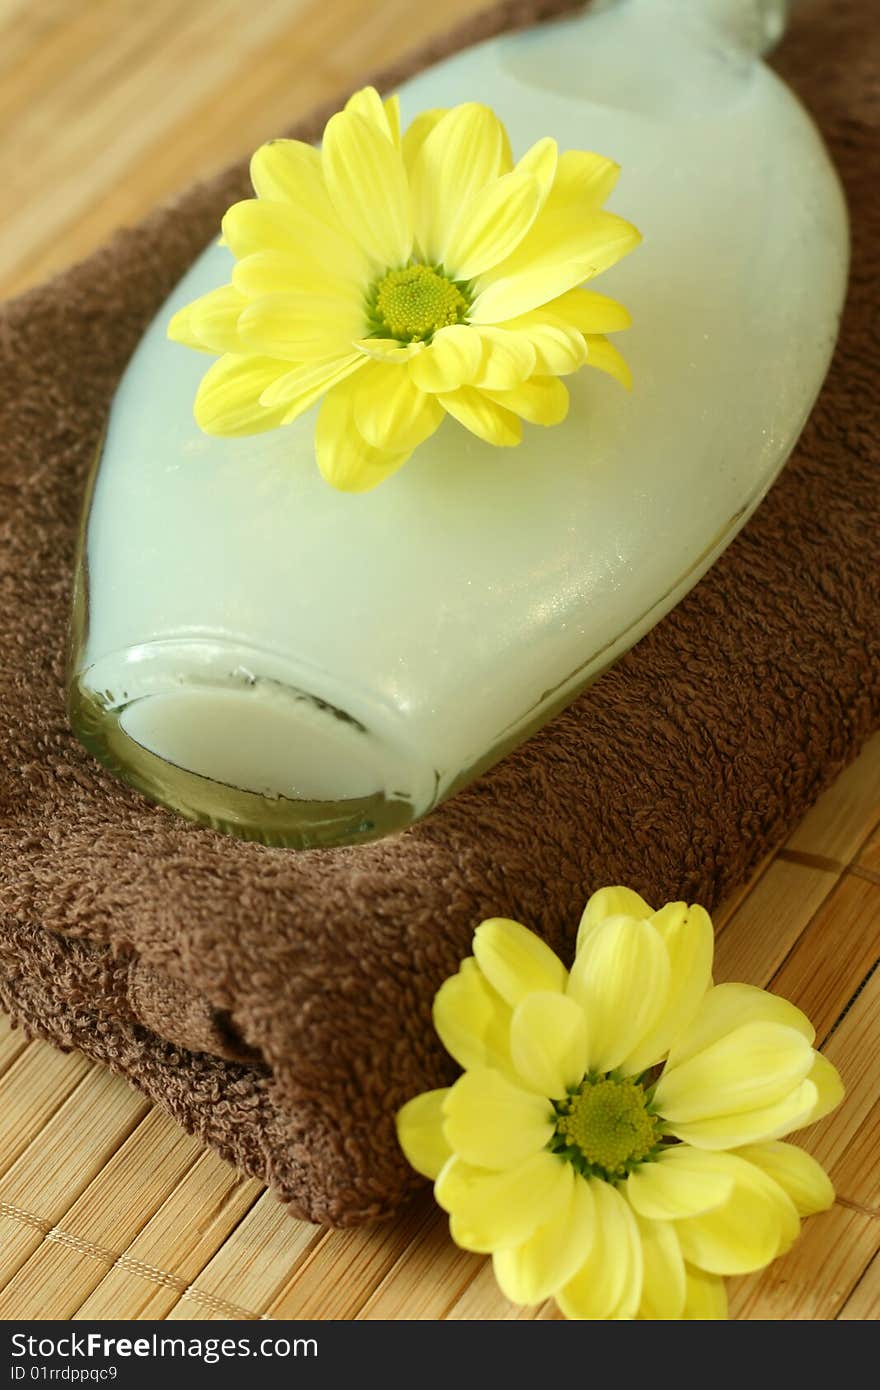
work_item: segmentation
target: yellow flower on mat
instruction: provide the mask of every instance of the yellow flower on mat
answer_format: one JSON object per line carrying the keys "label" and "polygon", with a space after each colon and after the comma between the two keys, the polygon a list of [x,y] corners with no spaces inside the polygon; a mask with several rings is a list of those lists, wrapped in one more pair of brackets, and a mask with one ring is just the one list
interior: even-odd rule
{"label": "yellow flower on mat", "polygon": [[830,1206],[835,1194],[826,1173],[807,1153],[781,1139],[829,1112],[843,1096],[836,1068],[813,1049],[814,1031],[805,1015],[785,999],[746,984],[712,985],[713,930],[703,908],[672,902],[655,913],[637,893],[616,886],[594,893],[584,912],[571,973],[545,943],[517,922],[494,918],[481,924],[474,937],[474,953],[437,993],[433,1018],[443,1044],[465,1070],[453,1087],[424,1093],[398,1112],[399,1140],[411,1165],[434,1180],[437,1201],[450,1215],[450,1234],[465,1249],[492,1254],[498,1284],[514,1303],[532,1304],[553,1296],[567,1317],[586,1319],[710,1319],[726,1317],[724,1277],[758,1270],[788,1249],[799,1232],[801,1218]]}
{"label": "yellow flower on mat", "polygon": [[231,282],[175,313],[167,331],[173,340],[220,356],[203,377],[195,403],[196,423],[209,434],[245,435],[287,424],[323,397],[316,427],[316,459],[325,478],[338,489],[368,490],[397,470],[448,415],[492,445],[513,446],[521,439],[522,421],[553,426],[568,412],[568,392],[560,379],[587,363],[630,385],[627,364],[604,335],[628,327],[628,312],[613,300],[578,287],[631,251],[640,238],[634,226],[601,208],[616,182],[618,165],[592,152],[559,152],[553,138],[541,139],[514,165],[504,125],[488,107],[474,102],[421,113],[400,138],[397,97],[384,101],[367,87],[327,122],[320,151],[297,140],[275,140],[257,150],[250,167],[256,198],[234,204],[223,219],[223,236],[236,261]]}

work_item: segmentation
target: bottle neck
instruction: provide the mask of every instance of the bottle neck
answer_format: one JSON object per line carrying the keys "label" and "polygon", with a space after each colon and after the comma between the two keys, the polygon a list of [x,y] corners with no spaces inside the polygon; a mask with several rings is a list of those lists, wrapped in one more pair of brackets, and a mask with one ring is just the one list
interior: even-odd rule
{"label": "bottle neck", "polygon": [[721,30],[742,49],[761,57],[775,47],[782,37],[787,24],[787,14],[789,6],[787,0],[697,0],[707,13],[707,18]]}
{"label": "bottle neck", "polygon": [[785,32],[791,0],[593,0],[591,11],[612,10],[620,6],[659,11],[666,10],[672,23],[701,21],[717,31],[728,44],[757,57],[765,55],[777,45]]}

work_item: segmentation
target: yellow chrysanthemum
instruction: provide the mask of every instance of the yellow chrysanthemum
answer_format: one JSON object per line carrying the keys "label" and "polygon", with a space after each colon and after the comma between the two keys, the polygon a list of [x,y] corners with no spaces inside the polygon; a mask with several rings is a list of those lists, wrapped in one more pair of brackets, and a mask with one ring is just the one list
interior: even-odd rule
{"label": "yellow chrysanthemum", "polygon": [[609,887],[591,897],[581,923],[571,974],[548,946],[518,922],[487,920],[475,931],[474,954],[437,992],[434,1019],[441,1041],[466,1071],[451,1088],[425,1093],[405,1105],[398,1115],[399,1140],[412,1166],[435,1180],[436,1200],[449,1212],[451,1235],[465,1249],[492,1254],[500,1288],[515,1303],[533,1304],[553,1295],[566,1316],[587,1319],[706,1319],[726,1317],[724,1277],[758,1270],[788,1249],[800,1230],[800,1218],[829,1207],[835,1194],[819,1163],[781,1137],[817,1120],[838,1104],[844,1089],[835,1068],[813,1049],[814,1030],[802,1012],[778,996],[744,984],[712,985],[713,931],[702,908],[674,902],[655,912],[635,892]]}
{"label": "yellow chrysanthemum", "polygon": [[568,392],[560,379],[587,363],[630,385],[627,364],[604,335],[628,326],[628,312],[613,300],[578,287],[628,253],[640,239],[635,227],[602,209],[619,171],[610,159],[579,151],[558,152],[554,139],[540,139],[514,166],[504,125],[487,106],[474,103],[423,112],[400,136],[397,97],[383,103],[374,89],[366,87],[326,124],[321,151],[296,140],[275,140],[256,151],[250,170],[257,197],[232,206],[223,220],[223,236],[236,260],[231,282],[177,312],[167,330],[174,340],[220,356],[199,385],[194,417],[206,433],[246,435],[288,423],[323,397],[316,428],[316,459],[325,478],[340,490],[364,491],[391,475],[449,414],[478,437],[494,445],[513,446],[521,439],[522,421],[552,426],[568,412]]}

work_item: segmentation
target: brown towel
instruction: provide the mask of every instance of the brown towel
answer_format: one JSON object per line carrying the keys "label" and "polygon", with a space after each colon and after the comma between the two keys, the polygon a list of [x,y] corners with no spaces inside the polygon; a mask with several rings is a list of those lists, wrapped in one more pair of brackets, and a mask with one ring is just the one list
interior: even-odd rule
{"label": "brown towel", "polygon": [[[413,1182],[395,1144],[392,1117],[399,1103],[452,1075],[430,1025],[431,995],[468,949],[472,928],[487,914],[520,918],[567,953],[584,899],[599,884],[623,880],[657,902],[682,896],[711,906],[749,874],[880,722],[877,331],[880,192],[876,180],[879,63],[873,0],[804,0],[778,63],[816,114],[846,182],[854,218],[853,287],[834,370],[793,461],[748,528],[693,593],[619,665],[539,735],[411,832],[364,848],[297,853],[236,842],[177,819],[111,779],[72,739],[63,711],[62,660],[74,537],[84,479],[116,381],[145,324],[246,182],[241,165],[120,236],[90,260],[9,306],[2,317],[0,604],[0,999],[29,1031],[110,1063],[246,1171],[266,1177],[299,1214],[336,1223],[356,1223],[395,1209]],[[562,4],[496,6],[481,33]],[[446,51],[475,36],[474,28],[448,39]],[[312,137],[323,113],[297,133]]]}

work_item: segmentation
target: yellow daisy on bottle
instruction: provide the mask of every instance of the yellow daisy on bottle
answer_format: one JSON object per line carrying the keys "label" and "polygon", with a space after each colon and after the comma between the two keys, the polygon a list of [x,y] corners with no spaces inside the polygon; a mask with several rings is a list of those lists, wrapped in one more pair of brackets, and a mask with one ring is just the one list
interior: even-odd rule
{"label": "yellow daisy on bottle", "polygon": [[515,1303],[534,1304],[553,1296],[567,1317],[586,1319],[710,1319],[726,1317],[725,1276],[757,1271],[789,1248],[799,1232],[801,1218],[831,1206],[835,1193],[821,1165],[783,1137],[829,1113],[844,1093],[836,1068],[813,1049],[814,1030],[801,1010],[778,996],[746,984],[712,984],[713,930],[705,910],[674,902],[655,912],[633,891],[618,886],[594,893],[581,920],[575,961],[570,974],[548,945],[517,922],[493,918],[476,929],[473,955],[437,992],[434,1015],[440,1039],[465,1072],[452,1087],[417,1096],[398,1113],[399,1140],[412,1166],[435,1180],[436,1201],[450,1214],[450,1234],[465,1249],[491,1254],[501,1290]]}
{"label": "yellow daisy on bottle", "polygon": [[201,382],[195,402],[195,420],[208,434],[246,435],[289,423],[321,399],[316,428],[316,458],[326,481],[343,490],[366,491],[395,472],[449,415],[482,440],[498,446],[517,445],[525,422],[550,426],[565,418],[569,396],[561,378],[589,364],[630,385],[626,362],[604,335],[628,327],[629,317],[622,305],[580,286],[628,253],[641,239],[634,226],[601,208],[616,182],[618,165],[594,153],[559,150],[553,138],[540,139],[514,164],[505,127],[490,108],[475,102],[423,112],[401,138],[397,97],[383,102],[372,87],[359,91],[325,127],[321,150],[295,140],[275,140],[257,150],[250,167],[256,197],[233,205],[222,220],[223,237],[236,260],[231,282],[175,313],[167,331],[173,340],[219,356]]}

